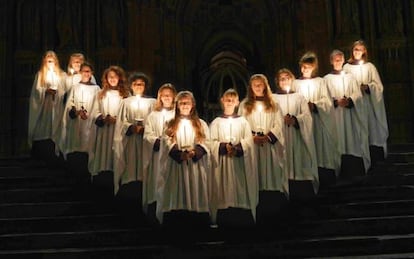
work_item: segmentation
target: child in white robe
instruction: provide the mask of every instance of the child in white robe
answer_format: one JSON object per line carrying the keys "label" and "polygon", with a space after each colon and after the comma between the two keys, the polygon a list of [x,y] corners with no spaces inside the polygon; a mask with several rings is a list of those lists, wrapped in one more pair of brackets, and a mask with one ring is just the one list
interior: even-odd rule
{"label": "child in white robe", "polygon": [[114,136],[114,193],[117,194],[121,187],[125,195],[129,196],[135,192],[139,200],[139,207],[141,204],[142,185],[143,173],[143,165],[145,162],[143,159],[143,140],[144,128],[147,116],[152,111],[155,100],[154,98],[144,95],[150,86],[149,79],[144,73],[134,72],[129,77],[128,81],[133,95],[121,101]]}
{"label": "child in white robe", "polygon": [[[277,72],[275,77],[278,88],[274,96],[279,104],[284,116],[284,123],[283,130],[285,139],[286,157],[286,164],[285,168],[290,181],[309,182],[313,189],[314,194],[318,194],[319,185],[319,181],[317,165],[315,145],[313,137],[313,130],[312,117],[306,100],[302,95],[291,90],[292,84],[295,78],[292,72],[286,68],[282,68]],[[290,189],[290,195],[295,195],[292,191]]]}
{"label": "child in white robe", "polygon": [[157,193],[159,181],[160,168],[163,163],[160,156],[161,155],[160,148],[161,140],[164,136],[164,131],[166,123],[174,117],[175,109],[174,111],[175,105],[174,100],[177,93],[175,87],[169,83],[164,83],[159,89],[153,111],[149,114],[146,120],[143,139],[144,139],[143,156],[144,165],[142,198],[142,204],[143,210],[151,220],[155,218],[156,204],[158,198]]}
{"label": "child in white robe", "polygon": [[368,61],[368,51],[365,42],[360,40],[354,42],[351,48],[351,56],[343,67],[344,71],[348,72],[354,75],[361,89],[363,97],[363,103],[367,111],[366,119],[368,124],[368,132],[371,161],[371,166],[375,166],[376,161],[384,160],[387,156],[387,142],[389,135],[388,126],[383,94],[384,88],[379,74],[374,64]]}
{"label": "child in white robe", "polygon": [[[125,71],[120,66],[111,66],[104,71],[102,78],[102,90],[96,95],[90,115],[93,119],[94,123],[91,128],[89,145],[88,150],[88,166],[92,179],[93,183],[107,195],[113,195],[113,173],[114,167],[113,163],[114,159],[113,144],[114,139],[115,125],[118,116],[121,100],[129,96],[129,92],[126,83]],[[99,177],[100,173],[103,176]],[[103,182],[99,180],[104,179]]]}
{"label": "child in white robe", "polygon": [[177,94],[175,108],[175,117],[167,123],[165,140],[161,144],[161,160],[164,164],[160,176],[160,185],[159,192],[160,198],[157,202],[157,216],[159,220],[164,226],[181,228],[208,227],[210,223],[208,192],[208,178],[211,174],[210,167],[209,129],[207,123],[198,117],[195,99],[192,93],[188,91],[182,91]]}
{"label": "child in white robe", "polygon": [[29,107],[28,136],[28,143],[34,158],[42,160],[47,163],[54,166],[60,151],[59,148],[59,139],[61,135],[61,121],[64,108],[63,102],[65,90],[64,90],[66,74],[60,67],[58,57],[54,51],[49,50],[43,56],[41,66],[35,77],[31,91]]}
{"label": "child in white robe", "polygon": [[330,61],[333,67],[333,71],[324,77],[326,83],[334,104],[334,121],[337,127],[337,141],[341,156],[341,170],[340,174],[341,178],[348,178],[356,176],[364,176],[370,167],[370,158],[368,138],[368,131],[365,106],[364,106],[361,92],[356,80],[352,74],[345,72],[342,68],[345,61],[343,52],[339,50],[335,50],[331,52]]}
{"label": "child in white robe", "polygon": [[[211,212],[213,223],[220,225],[234,226],[238,224],[247,225],[254,224],[256,216],[256,207],[258,204],[258,181],[257,168],[255,165],[255,148],[250,126],[245,118],[236,114],[236,109],[239,104],[239,97],[236,90],[231,88],[225,91],[221,99],[221,103],[223,111],[223,115],[216,118],[210,123],[211,147],[211,154],[213,163],[212,170],[210,201]],[[247,215],[242,219],[242,215]]]}
{"label": "child in white robe", "polygon": [[97,94],[100,90],[100,87],[92,82],[93,69],[92,65],[86,62],[81,65],[79,73],[81,77],[80,82],[76,83],[69,91],[64,113],[62,120],[62,135],[60,141],[61,142],[60,146],[70,174],[76,174],[78,180],[82,180],[89,174],[88,167],[88,148],[90,133],[93,123],[93,118],[90,114],[92,106]]}
{"label": "child in white robe", "polygon": [[285,203],[289,192],[288,182],[288,178],[284,169],[286,161],[285,148],[285,141],[283,133],[283,117],[282,112],[278,104],[274,100],[270,86],[266,76],[262,74],[255,74],[250,77],[247,95],[242,101],[237,113],[247,119],[251,129],[254,143],[254,152],[256,156],[255,163],[256,170],[258,174],[259,202],[257,210],[257,223],[262,224],[268,220],[275,221],[274,215],[279,214],[281,205]]}
{"label": "child in white robe", "polygon": [[308,103],[309,109],[311,111],[313,124],[313,132],[318,166],[319,178],[322,183],[327,183],[328,185],[332,185],[336,183],[336,178],[339,173],[340,163],[340,154],[337,145],[337,139],[336,126],[333,119],[333,105],[332,100],[327,89],[325,80],[317,75],[318,67],[318,60],[316,54],[313,52],[306,52],[301,58],[299,62],[302,75],[299,79],[294,79],[292,89],[304,96]]}

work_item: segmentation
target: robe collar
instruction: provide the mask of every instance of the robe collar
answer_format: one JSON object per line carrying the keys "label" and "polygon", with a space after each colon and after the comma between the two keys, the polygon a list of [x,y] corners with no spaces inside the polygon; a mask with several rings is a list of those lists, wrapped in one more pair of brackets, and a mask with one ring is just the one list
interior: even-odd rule
{"label": "robe collar", "polygon": [[341,72],[344,70],[333,70],[329,73],[332,74],[338,75],[342,73]]}
{"label": "robe collar", "polygon": [[[282,95],[287,94],[287,91],[282,89],[278,89],[276,92],[276,94],[281,94]],[[289,91],[289,95],[290,94],[294,93],[294,91]]]}
{"label": "robe collar", "polygon": [[219,116],[222,118],[236,118],[240,117],[240,116],[234,113],[232,115],[228,115],[222,114]]}
{"label": "robe collar", "polygon": [[354,65],[360,65],[359,62],[362,61],[363,61],[363,64],[368,63],[366,61],[362,60],[353,60],[353,62],[349,62],[349,64]]}

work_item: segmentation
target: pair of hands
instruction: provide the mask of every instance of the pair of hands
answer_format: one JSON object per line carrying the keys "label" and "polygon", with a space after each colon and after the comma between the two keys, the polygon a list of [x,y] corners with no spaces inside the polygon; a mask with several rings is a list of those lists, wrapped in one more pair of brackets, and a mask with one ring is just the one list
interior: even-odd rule
{"label": "pair of hands", "polygon": [[116,116],[114,117],[108,114],[108,115],[105,116],[103,120],[105,124],[109,125],[117,123],[116,122]]}
{"label": "pair of hands", "polygon": [[262,145],[267,143],[270,142],[270,141],[267,135],[261,134],[256,134],[258,135],[254,135],[253,138],[255,144]]}
{"label": "pair of hands", "polygon": [[349,99],[345,97],[342,98],[337,100],[337,102],[338,106],[343,107],[347,107],[349,104]]}
{"label": "pair of hands", "polygon": [[180,158],[183,161],[187,161],[192,159],[195,155],[196,154],[194,149],[190,149],[192,150],[186,150],[182,152],[181,151]]}

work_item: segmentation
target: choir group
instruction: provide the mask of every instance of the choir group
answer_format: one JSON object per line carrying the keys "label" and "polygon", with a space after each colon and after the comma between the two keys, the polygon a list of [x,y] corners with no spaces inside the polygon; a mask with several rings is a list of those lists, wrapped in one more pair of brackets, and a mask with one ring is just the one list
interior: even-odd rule
{"label": "choir group", "polygon": [[148,215],[154,215],[160,224],[169,223],[176,224],[191,218],[194,222],[220,225],[232,220],[231,215],[242,215],[253,224],[265,217],[266,206],[276,206],[278,199],[310,199],[321,189],[340,180],[351,180],[358,176],[364,176],[376,161],[386,157],[388,130],[381,79],[375,66],[369,62],[366,44],[361,39],[352,45],[350,58],[345,62],[344,52],[333,50],[329,58],[333,71],[323,77],[318,76],[318,58],[314,52],[307,52],[298,60],[301,74],[297,79],[288,68],[279,69],[274,76],[277,89],[274,94],[265,74],[254,74],[250,78],[246,96],[240,100],[236,90],[229,88],[221,95],[222,114],[209,123],[198,116],[194,94],[189,91],[177,92],[174,85],[166,83],[159,87],[156,99],[146,95],[150,85],[149,77],[139,71],[128,74],[119,66],[109,66],[103,73],[100,87],[93,75],[93,68],[79,52],[71,55],[67,71],[61,70],[56,52],[46,51],[33,85],[30,100],[28,139],[34,155],[39,151],[38,146],[47,141],[52,143],[55,155],[62,156],[70,171],[87,174],[93,185],[104,175],[113,179],[112,194],[116,196],[125,185],[136,182],[142,183],[141,193],[142,209]]}

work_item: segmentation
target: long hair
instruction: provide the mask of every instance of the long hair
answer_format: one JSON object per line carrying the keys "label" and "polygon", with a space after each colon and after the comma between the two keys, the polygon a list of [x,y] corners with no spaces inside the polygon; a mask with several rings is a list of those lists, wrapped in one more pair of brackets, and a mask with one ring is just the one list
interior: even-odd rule
{"label": "long hair", "polygon": [[314,69],[313,70],[311,76],[313,77],[317,76],[319,67],[318,64],[318,59],[316,53],[312,51],[308,51],[300,58],[299,62],[299,66],[302,67],[302,65],[307,64],[312,65]]}
{"label": "long hair", "polygon": [[38,80],[39,80],[42,87],[46,87],[46,80],[48,71],[47,60],[49,59],[53,59],[55,64],[54,68],[54,72],[60,77],[62,77],[64,73],[60,66],[59,61],[57,54],[53,51],[51,50],[47,50],[43,56],[41,64],[39,71],[39,76]]}
{"label": "long hair", "polygon": [[364,52],[361,57],[361,58],[364,62],[368,62],[369,61],[368,56],[368,52],[366,43],[362,40],[357,40],[351,45],[350,52],[350,58],[348,59],[348,63],[354,63],[356,61],[353,55],[353,51],[355,47],[360,46],[364,47]]}
{"label": "long hair", "polygon": [[192,107],[190,112],[189,119],[196,134],[196,143],[203,143],[206,138],[206,136],[196,109],[196,103],[195,99],[193,95],[190,91],[180,91],[177,95],[175,101],[175,117],[170,121],[168,123],[166,131],[167,136],[172,137],[176,142],[176,136],[178,129],[179,124],[182,116],[180,113],[178,102],[185,97],[189,97],[192,101]]}
{"label": "long hair", "polygon": [[129,89],[128,89],[132,95],[134,94],[131,86],[133,82],[139,79],[143,80],[145,84],[144,90],[143,94],[144,94],[150,89],[151,85],[151,83],[149,77],[145,74],[141,72],[134,72],[130,74],[128,78],[128,85]]}
{"label": "long hair", "polygon": [[[170,90],[173,94],[173,96],[174,100],[177,94],[177,93],[176,89],[173,84],[169,83],[164,83],[159,89],[157,95],[157,99],[154,106],[154,110],[157,111],[161,111],[163,108],[163,104],[161,98],[161,94],[164,89],[166,89]],[[170,108],[173,109],[175,108],[175,101],[173,104],[173,107]]]}
{"label": "long hair", "polygon": [[254,108],[255,102],[256,97],[252,89],[252,82],[256,80],[261,80],[265,86],[264,93],[264,99],[265,111],[277,111],[277,107],[272,97],[272,92],[267,77],[263,74],[255,74],[250,77],[248,91],[247,90],[247,95],[245,98],[245,109],[248,115],[249,114],[250,114]]}
{"label": "long hair", "polygon": [[129,96],[129,92],[127,87],[126,84],[126,78],[124,70],[121,67],[112,65],[114,66],[111,66],[105,70],[102,76],[102,90],[99,94],[99,98],[102,99],[105,95],[106,97],[106,92],[111,88],[107,78],[110,71],[116,72],[114,73],[117,74],[119,78],[118,84],[116,90],[120,91],[119,92],[119,95],[123,98],[125,98]]}
{"label": "long hair", "polygon": [[72,64],[73,60],[77,58],[80,59],[81,59],[81,64],[84,63],[85,59],[85,56],[81,53],[74,53],[70,55],[69,61],[67,67],[67,73],[70,73],[70,69],[72,68]]}
{"label": "long hair", "polygon": [[278,88],[280,88],[280,76],[283,74],[288,74],[289,77],[292,81],[295,80],[295,77],[293,73],[287,68],[282,68],[278,70],[275,75],[275,82]]}

